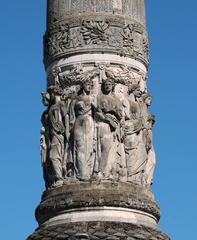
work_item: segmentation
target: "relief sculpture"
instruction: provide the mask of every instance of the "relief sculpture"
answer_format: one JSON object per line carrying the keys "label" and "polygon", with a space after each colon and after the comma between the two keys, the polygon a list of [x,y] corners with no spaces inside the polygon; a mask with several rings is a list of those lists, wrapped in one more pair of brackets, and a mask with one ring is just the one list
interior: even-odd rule
{"label": "relief sculpture", "polygon": [[[117,157],[118,151],[120,144],[122,138],[120,128],[120,124],[122,117],[122,113],[121,104],[119,100],[115,96],[113,92],[115,84],[112,79],[108,79],[103,82],[101,86],[102,88],[102,92],[100,96],[98,96],[98,105],[96,109],[96,113],[95,115],[97,126],[97,150],[98,172],[98,177],[102,179],[112,179],[116,178],[118,163],[123,168],[123,164],[117,162]],[[124,163],[124,158],[123,161]]]}
{"label": "relief sculpture", "polygon": [[138,84],[134,84],[129,87],[129,96],[127,100],[126,118],[127,118],[125,122],[125,149],[127,166],[128,176],[128,181],[133,182],[137,184],[143,184],[143,174],[146,163],[147,155],[145,145],[145,143],[143,139],[143,120],[142,109],[143,103],[141,97],[142,93],[141,92],[140,87]]}
{"label": "relief sculpture", "polygon": [[44,38],[45,60],[47,66],[51,58],[55,58],[64,54],[68,54],[73,53],[77,50],[80,51],[85,49],[92,52],[98,51],[102,46],[105,50],[109,50],[122,56],[123,55],[129,56],[143,60],[147,65],[148,61],[148,40],[146,32],[144,27],[140,25],[135,22],[128,22],[124,20],[120,19],[118,22],[110,18],[100,19],[95,19],[95,17],[91,17],[89,20],[80,18],[74,23],[70,20],[57,22],[51,25],[46,33]]}
{"label": "relief sculpture", "polygon": [[84,71],[82,66],[72,69],[66,74],[62,73],[60,67],[58,72],[55,76],[54,84],[49,87],[46,93],[43,93],[43,103],[47,108],[42,115],[42,122],[40,147],[44,178],[47,188],[57,187],[67,181],[126,181],[146,187],[150,187],[152,183],[155,161],[155,154],[152,139],[152,127],[155,121],[154,117],[148,110],[152,100],[151,96],[141,87],[140,81],[145,81],[133,73],[125,66],[115,69],[111,68],[109,64],[97,63],[95,68]]}
{"label": "relief sculpture", "polygon": [[107,36],[106,31],[109,26],[109,25],[107,22],[103,21],[85,21],[84,20],[83,25],[81,29],[81,32],[83,36],[84,40],[86,44],[99,44],[106,43],[108,39],[108,34]]}
{"label": "relief sculpture", "polygon": [[43,94],[43,100],[44,104],[48,106],[48,109],[43,113],[42,118],[42,122],[43,126],[41,130],[41,149],[43,169],[45,182],[47,187],[52,186],[57,186],[62,183],[63,179],[62,168],[63,161],[64,147],[64,131],[65,129],[63,124],[64,122],[64,107],[61,101],[61,97],[63,92],[59,87],[53,86],[48,89],[47,93]]}
{"label": "relief sculpture", "polygon": [[144,104],[143,114],[144,118],[144,136],[145,144],[147,152],[147,162],[145,167],[144,174],[145,186],[150,187],[150,186],[153,182],[153,175],[156,162],[156,160],[154,148],[152,140],[152,128],[154,124],[155,120],[155,116],[149,112],[148,111],[148,107],[151,105],[152,99],[151,95],[148,93],[144,93],[142,96]]}
{"label": "relief sculpture", "polygon": [[70,111],[70,115],[73,127],[73,134],[72,132],[73,140],[72,138],[73,144],[72,149],[73,163],[75,167],[76,175],[77,179],[82,180],[90,180],[93,173],[94,159],[94,146],[93,148],[94,140],[94,123],[92,113],[92,108],[93,98],[91,94],[93,84],[91,80],[88,80],[83,83],[80,91],[78,95],[71,104]]}

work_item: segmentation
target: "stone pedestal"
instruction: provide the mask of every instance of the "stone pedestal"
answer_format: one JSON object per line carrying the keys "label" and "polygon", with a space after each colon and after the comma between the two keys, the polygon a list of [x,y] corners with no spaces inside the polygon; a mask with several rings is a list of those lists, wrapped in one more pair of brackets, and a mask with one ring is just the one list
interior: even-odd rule
{"label": "stone pedestal", "polygon": [[46,190],[43,194],[41,202],[36,211],[36,217],[39,227],[27,240],[75,240],[80,239],[101,240],[169,240],[168,236],[161,232],[158,226],[160,211],[150,190],[155,164],[155,154],[152,139],[152,127],[155,121],[154,116],[147,110],[151,103],[151,97],[147,90],[146,80],[148,64],[148,38],[146,30],[144,0],[47,0],[47,29],[44,39],[44,60],[47,77],[47,91],[43,93],[43,103],[47,107],[42,116],[41,143],[41,156]]}
{"label": "stone pedestal", "polygon": [[60,187],[47,191],[43,193],[42,200],[36,211],[36,218],[40,226],[36,232],[31,237],[30,235],[29,240],[46,239],[50,240],[55,239],[104,239],[119,240],[123,239],[127,240],[136,239],[165,240],[169,239],[165,234],[161,232],[157,224],[160,217],[160,211],[151,192],[145,188],[129,183],[94,182],[88,183],[79,182],[77,183],[67,183]]}

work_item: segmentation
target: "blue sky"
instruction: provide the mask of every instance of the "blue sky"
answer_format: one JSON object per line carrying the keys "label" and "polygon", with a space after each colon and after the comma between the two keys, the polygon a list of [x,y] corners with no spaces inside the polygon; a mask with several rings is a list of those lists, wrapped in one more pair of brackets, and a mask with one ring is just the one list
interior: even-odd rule
{"label": "blue sky", "polygon": [[[186,1],[178,0],[147,0],[147,25],[149,34],[151,51],[148,85],[154,99],[151,110],[156,116],[157,121],[154,128],[154,143],[157,155],[157,163],[153,191],[162,211],[162,217],[160,223],[161,229],[167,233],[175,240],[194,239],[196,234],[197,196],[196,184],[197,180],[197,143],[196,139],[197,133],[197,96],[196,92],[197,86],[197,29],[197,0]],[[0,147],[1,170],[0,179],[1,186],[0,205],[1,216],[0,220],[1,240],[22,240],[32,233],[37,226],[34,216],[34,211],[39,202],[44,187],[39,152],[39,141],[40,117],[43,110],[40,93],[45,89],[45,75],[42,60],[42,37],[45,30],[45,1],[10,0],[1,2],[0,27],[1,31],[0,46],[1,91],[0,96],[0,105],[1,113],[0,124],[1,128]]]}

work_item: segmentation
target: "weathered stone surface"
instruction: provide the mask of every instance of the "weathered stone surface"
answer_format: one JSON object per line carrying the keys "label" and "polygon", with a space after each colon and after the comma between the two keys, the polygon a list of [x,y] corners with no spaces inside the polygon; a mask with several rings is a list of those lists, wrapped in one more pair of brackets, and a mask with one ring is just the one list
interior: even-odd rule
{"label": "weathered stone surface", "polygon": [[144,0],[48,0],[47,19],[47,30],[44,37],[44,60],[47,76],[47,90],[42,93],[43,103],[46,108],[41,117],[42,124],[40,142],[40,149],[46,190],[43,194],[41,202],[36,211],[36,218],[40,226],[27,240],[67,240],[87,239],[96,240],[170,240],[167,236],[160,231],[157,223],[160,217],[160,211],[150,190],[153,179],[155,163],[155,154],[152,139],[152,128],[156,118],[149,111],[152,99],[147,89],[146,80],[149,53],[145,19]]}
{"label": "weathered stone surface", "polygon": [[97,53],[101,52],[122,55],[137,59],[147,65],[148,63],[148,40],[145,25],[145,19],[144,0],[94,0],[53,0],[48,2],[48,25],[44,40],[45,50],[45,65],[47,66],[54,61],[63,57],[68,57],[74,54],[83,54],[86,52]]}
{"label": "weathered stone surface", "polygon": [[61,187],[56,188],[45,192],[42,197],[42,200],[36,211],[36,215],[37,221],[41,224],[51,218],[56,216],[64,211],[72,209],[77,209],[87,207],[101,207],[105,206],[112,207],[119,207],[138,210],[148,213],[152,215],[159,221],[160,215],[160,210],[158,206],[155,202],[152,193],[148,190],[144,188],[134,184],[129,183],[113,182],[79,182],[77,183],[66,183]]}
{"label": "weathered stone surface", "polygon": [[124,223],[104,222],[84,222],[83,223],[67,224],[51,227],[41,227],[32,235],[27,240],[42,240],[46,238],[48,240],[86,240],[84,239],[93,240],[139,240],[169,240],[169,237],[163,233],[159,229],[145,227],[140,225]]}
{"label": "weathered stone surface", "polygon": [[135,20],[145,25],[145,17],[144,0],[48,0],[48,15],[47,17],[48,21],[48,25],[57,21],[61,20],[67,16],[79,14],[81,15],[84,14],[93,14],[91,13],[97,14],[106,13],[104,14],[119,16],[117,15],[122,15]]}
{"label": "weathered stone surface", "polygon": [[[148,95],[144,82],[143,74],[130,67],[122,65],[114,66],[110,64],[98,62],[93,65],[79,65],[73,68],[67,70],[62,67],[53,68],[50,77],[50,83],[47,92],[43,93],[43,103],[48,107],[42,116],[42,120],[43,126],[41,132],[41,153],[44,172],[44,177],[47,189],[62,185],[64,180],[94,181],[107,180],[125,182],[131,182],[149,188],[152,182],[155,158],[153,158],[154,154],[152,142],[152,126],[154,122],[152,116],[148,111],[151,101],[151,96]],[[150,98],[149,102],[146,101]]]}
{"label": "weathered stone surface", "polygon": [[[41,144],[41,154],[44,177],[47,190],[63,185],[63,181],[77,180],[82,181],[99,181],[104,180],[126,182],[131,182],[149,188],[152,182],[155,158],[152,142],[152,123],[147,116],[151,115],[148,111],[148,107],[143,96],[147,94],[146,75],[148,60],[148,39],[145,26],[144,0],[116,0],[110,1],[106,0],[100,1],[68,0],[70,1],[55,0],[48,2],[48,22],[45,37],[45,63],[47,71],[48,90],[43,94],[43,101],[47,108],[42,115]],[[99,53],[108,58],[108,62],[102,62]],[[73,55],[77,62],[73,63]],[[138,90],[138,96],[134,95]]]}
{"label": "weathered stone surface", "polygon": [[126,56],[137,59],[147,65],[148,63],[148,39],[145,27],[141,24],[133,19],[126,19],[122,16],[110,16],[83,14],[82,16],[78,15],[74,17],[67,17],[60,21],[53,23],[48,29],[44,37],[45,53],[45,63],[47,67],[54,60],[64,57],[68,57],[74,54],[83,54],[86,52],[97,53],[101,52],[106,53],[117,54],[122,56]]}

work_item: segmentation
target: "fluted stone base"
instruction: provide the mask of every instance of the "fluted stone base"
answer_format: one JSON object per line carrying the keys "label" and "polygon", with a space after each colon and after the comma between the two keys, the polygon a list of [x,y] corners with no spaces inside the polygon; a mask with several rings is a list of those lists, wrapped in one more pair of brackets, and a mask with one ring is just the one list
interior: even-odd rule
{"label": "fluted stone base", "polygon": [[148,190],[139,186],[129,183],[116,183],[108,181],[104,182],[81,182],[65,183],[63,186],[44,192],[41,203],[36,210],[36,218],[39,224],[39,228],[27,240],[51,240],[60,239],[64,240],[68,239],[72,240],[83,239],[90,239],[94,240],[98,239],[119,240],[138,240],[142,239],[151,240],[167,240],[169,238],[159,230],[157,223],[160,217],[160,212],[159,208],[155,202],[152,193]]}

